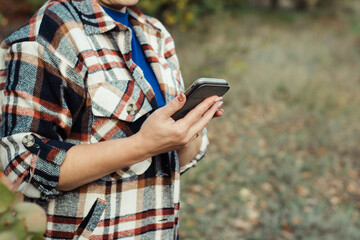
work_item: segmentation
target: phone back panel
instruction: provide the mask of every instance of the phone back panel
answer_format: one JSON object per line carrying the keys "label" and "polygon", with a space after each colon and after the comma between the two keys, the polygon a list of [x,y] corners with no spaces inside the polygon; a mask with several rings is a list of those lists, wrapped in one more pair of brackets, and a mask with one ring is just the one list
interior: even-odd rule
{"label": "phone back panel", "polygon": [[205,84],[200,86],[193,91],[191,93],[188,97],[187,95],[187,100],[185,104],[182,109],[181,109],[172,116],[173,119],[176,120],[183,118],[186,114],[194,108],[205,99],[208,97],[216,95],[218,96],[222,96],[228,91],[230,87],[226,85]]}

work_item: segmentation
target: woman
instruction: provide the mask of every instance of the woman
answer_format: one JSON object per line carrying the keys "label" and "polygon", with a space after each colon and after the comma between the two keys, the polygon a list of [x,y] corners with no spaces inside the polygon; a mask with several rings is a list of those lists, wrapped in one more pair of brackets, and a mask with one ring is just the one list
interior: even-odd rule
{"label": "woman", "polygon": [[161,23],[155,19],[143,15],[135,6],[138,0],[50,0],[30,20],[27,24],[4,41],[1,46],[0,60],[0,102],[2,106],[0,156],[7,175],[29,201],[35,201],[46,209],[49,223],[44,237],[51,239],[71,239],[75,238],[94,239],[140,238],[151,239],[170,239],[178,237],[180,175],[202,158],[208,141],[203,129],[213,117],[219,117],[224,113],[220,108],[223,100],[215,96],[208,98],[182,119],[175,121],[170,117],[187,102],[183,92],[183,84],[172,38]]}

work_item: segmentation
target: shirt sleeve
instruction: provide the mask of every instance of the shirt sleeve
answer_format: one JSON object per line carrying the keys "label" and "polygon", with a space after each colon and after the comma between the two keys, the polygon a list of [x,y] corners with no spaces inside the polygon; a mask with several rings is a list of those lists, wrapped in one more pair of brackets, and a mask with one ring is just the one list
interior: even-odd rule
{"label": "shirt sleeve", "polygon": [[[59,180],[60,166],[65,158],[67,150],[74,145],[64,140],[69,136],[75,109],[81,100],[80,96],[75,93],[69,79],[78,77],[74,69],[70,67],[67,61],[58,57],[48,49],[35,42],[22,42],[11,45],[7,50],[1,49],[0,57],[3,61],[0,66],[0,97],[1,113],[0,142],[0,157],[5,173],[17,188],[28,197],[33,198],[51,199],[61,194],[56,188]],[[70,109],[68,104],[71,100],[73,105]]]}

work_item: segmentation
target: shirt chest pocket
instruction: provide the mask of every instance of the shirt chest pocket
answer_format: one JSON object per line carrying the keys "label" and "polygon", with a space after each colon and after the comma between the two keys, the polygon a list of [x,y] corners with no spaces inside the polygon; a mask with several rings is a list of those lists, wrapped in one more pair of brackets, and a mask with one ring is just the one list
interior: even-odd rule
{"label": "shirt chest pocket", "polygon": [[91,100],[91,109],[94,116],[118,119],[127,122],[133,122],[148,113],[153,109],[141,88],[139,86],[134,80],[126,76],[122,79],[111,79],[102,72],[98,72],[88,77],[88,88]]}
{"label": "shirt chest pocket", "polygon": [[[152,107],[139,85],[133,79],[118,79],[112,80],[106,79],[104,74],[99,73],[88,77],[88,88],[91,101],[91,110],[95,118],[94,124],[92,126],[92,134],[90,142],[93,143],[100,141],[108,140],[112,138],[126,137],[129,133],[130,125],[134,126],[137,120],[152,111]],[[150,158],[143,161],[128,167],[128,168],[119,170],[110,175],[103,178],[105,180],[111,180],[130,177],[143,174],[149,167],[152,161]],[[122,129],[127,129],[126,131]]]}

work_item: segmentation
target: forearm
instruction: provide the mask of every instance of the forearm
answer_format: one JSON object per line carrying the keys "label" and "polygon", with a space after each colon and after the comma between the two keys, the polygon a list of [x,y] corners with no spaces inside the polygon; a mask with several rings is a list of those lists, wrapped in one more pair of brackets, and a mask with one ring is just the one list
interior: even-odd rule
{"label": "forearm", "polygon": [[[68,150],[66,157],[60,168],[60,173],[58,189],[64,191],[68,191],[98,179],[111,173],[119,169],[125,168],[142,161],[152,156],[151,152],[144,150],[147,148],[142,145],[138,135],[134,135],[130,137],[121,139],[117,139],[91,144],[76,145]],[[199,151],[201,144],[201,137],[197,137],[187,146],[178,150],[178,154],[181,167],[189,163],[196,155]]]}
{"label": "forearm", "polygon": [[68,191],[98,179],[120,169],[127,167],[151,157],[151,153],[147,151],[142,140],[136,134],[127,138],[110,140],[93,144],[76,145],[68,150],[66,157],[60,168],[60,173],[58,189],[64,191]]}
{"label": "forearm", "polygon": [[178,155],[179,159],[180,167],[182,167],[186,165],[191,161],[193,160],[200,150],[200,149],[202,142],[202,137],[200,136],[198,136],[187,146],[183,148],[177,150]]}
{"label": "forearm", "polygon": [[185,118],[175,121],[170,117],[184,105],[184,99],[177,98],[173,100],[164,107],[157,110],[149,116],[142,126],[139,132],[130,137],[86,145],[78,145],[69,149],[65,158],[60,168],[60,174],[58,186],[58,190],[70,190],[98,179],[120,169],[127,167],[156,155],[177,149],[181,167],[190,162],[196,156],[200,149],[202,142],[200,135],[193,140],[195,134],[200,132],[212,118],[222,103],[215,95],[205,100],[193,110],[187,114]]}

